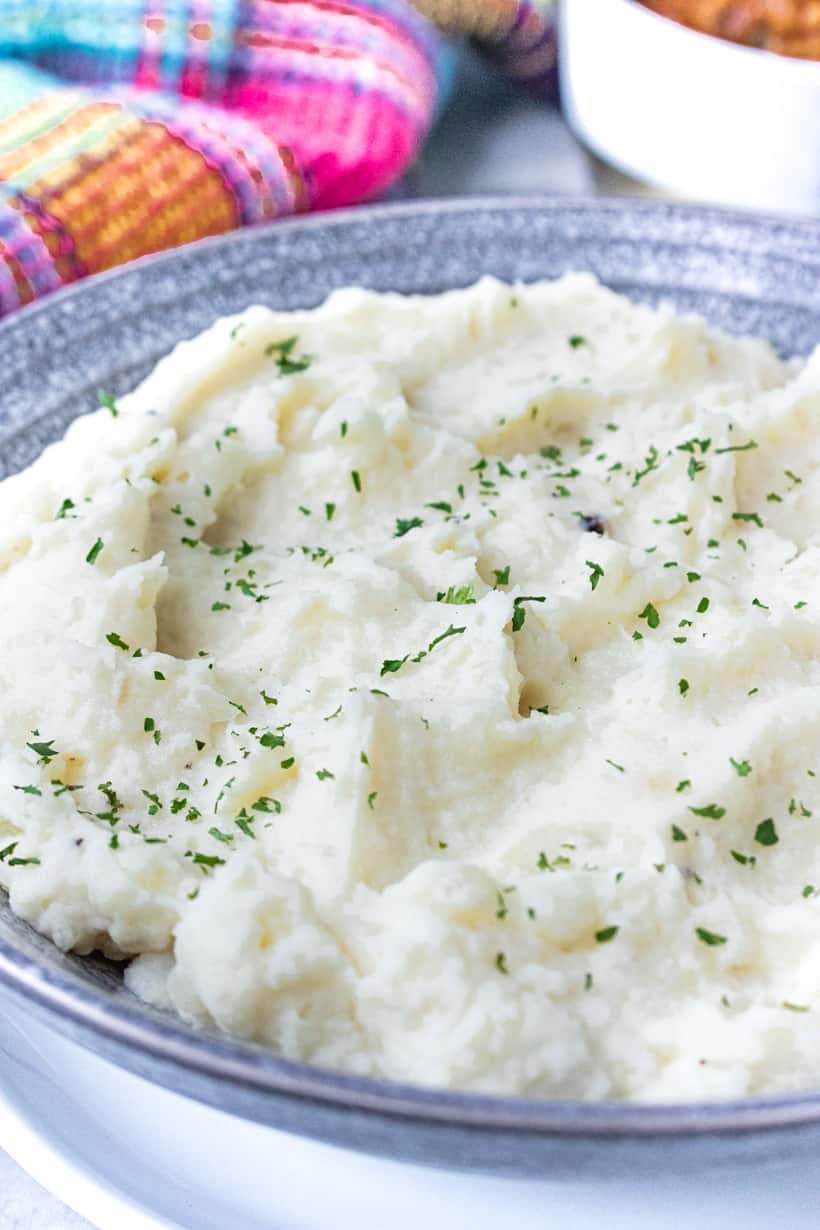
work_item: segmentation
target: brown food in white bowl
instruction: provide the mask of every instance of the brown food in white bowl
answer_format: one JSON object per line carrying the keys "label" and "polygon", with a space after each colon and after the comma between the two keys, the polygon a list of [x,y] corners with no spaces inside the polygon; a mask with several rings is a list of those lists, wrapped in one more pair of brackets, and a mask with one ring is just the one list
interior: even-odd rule
{"label": "brown food in white bowl", "polygon": [[741,44],[799,58],[820,60],[820,0],[642,0],[645,6],[662,15],[702,32]]}

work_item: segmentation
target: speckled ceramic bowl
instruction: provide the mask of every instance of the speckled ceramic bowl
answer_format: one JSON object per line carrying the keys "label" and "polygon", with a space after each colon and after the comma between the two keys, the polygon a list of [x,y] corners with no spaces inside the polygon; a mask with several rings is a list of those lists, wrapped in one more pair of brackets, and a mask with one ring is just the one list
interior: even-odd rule
{"label": "speckled ceramic bowl", "polygon": [[[592,269],[605,283],[642,300],[671,299],[680,309],[701,311],[717,326],[771,337],[785,353],[806,353],[820,338],[820,226],[664,204],[603,201],[474,201],[399,205],[274,224],[152,258],[70,289],[0,324],[0,477],[27,465],[75,416],[95,406],[98,386],[119,393],[131,387],[176,341],[255,301],[286,309],[315,305],[334,287],[357,283],[380,289],[433,292],[470,283],[487,271],[509,279],[551,277],[571,269]],[[703,1173],[718,1167],[814,1158],[820,1146],[820,1093],[721,1104],[662,1106],[573,1103],[444,1093],[352,1077],[281,1060],[261,1047],[191,1028],[134,1000],[113,963],[64,955],[0,905],[0,910],[0,992],[97,1054],[171,1089],[253,1120],[368,1152],[444,1166],[532,1176],[601,1177]]]}

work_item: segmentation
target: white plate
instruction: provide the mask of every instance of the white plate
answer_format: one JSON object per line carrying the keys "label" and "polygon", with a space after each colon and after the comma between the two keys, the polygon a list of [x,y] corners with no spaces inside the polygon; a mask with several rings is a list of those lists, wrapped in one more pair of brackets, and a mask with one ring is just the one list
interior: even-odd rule
{"label": "white plate", "polygon": [[377,1230],[438,1230],[444,1228],[542,1230],[547,1221],[558,1230],[585,1230],[604,1223],[608,1230],[632,1230],[637,1223],[655,1230],[701,1230],[735,1222],[746,1230],[770,1230],[775,1224],[817,1226],[816,1213],[820,1200],[820,1176],[799,1167],[753,1176],[740,1170],[697,1182],[684,1179],[653,1182],[578,1183],[506,1181],[400,1165],[342,1151],[246,1122],[175,1095],[115,1067],[4,1005],[0,1023],[0,1145],[40,1183],[101,1230]]}
{"label": "white plate", "polygon": [[805,214],[820,214],[820,63],[794,59],[733,44],[689,30],[644,8],[634,0],[561,0],[561,80],[565,112],[576,134],[596,153],[626,173],[681,195],[712,202]]}

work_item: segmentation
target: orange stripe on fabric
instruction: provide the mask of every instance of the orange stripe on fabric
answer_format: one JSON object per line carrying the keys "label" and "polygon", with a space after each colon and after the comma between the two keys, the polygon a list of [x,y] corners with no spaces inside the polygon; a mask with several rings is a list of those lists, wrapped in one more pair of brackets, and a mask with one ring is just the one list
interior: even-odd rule
{"label": "orange stripe on fabric", "polygon": [[45,203],[51,215],[71,230],[79,260],[93,273],[136,257],[199,238],[233,229],[239,222],[235,201],[218,172],[208,167],[202,156],[168,133],[160,123],[141,123],[122,148],[107,151],[104,157],[84,156],[70,182],[46,193]]}

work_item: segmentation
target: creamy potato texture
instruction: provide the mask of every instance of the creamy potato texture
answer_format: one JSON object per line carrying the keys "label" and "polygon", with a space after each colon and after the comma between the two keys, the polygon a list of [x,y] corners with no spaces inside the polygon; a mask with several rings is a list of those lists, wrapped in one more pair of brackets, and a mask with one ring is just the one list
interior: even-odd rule
{"label": "creamy potato texture", "polygon": [[27,471],[0,485],[0,877],[15,911],[64,948],[134,958],[125,977],[138,995],[293,1057],[365,1074],[452,1088],[596,1099],[725,1098],[820,1084],[820,366],[779,360],[769,343],[723,337],[695,318],[636,306],[580,275],[525,288],[491,281],[428,300],[344,290],[316,311],[284,315],[256,307],[179,346],[134,393],[79,421]]}

